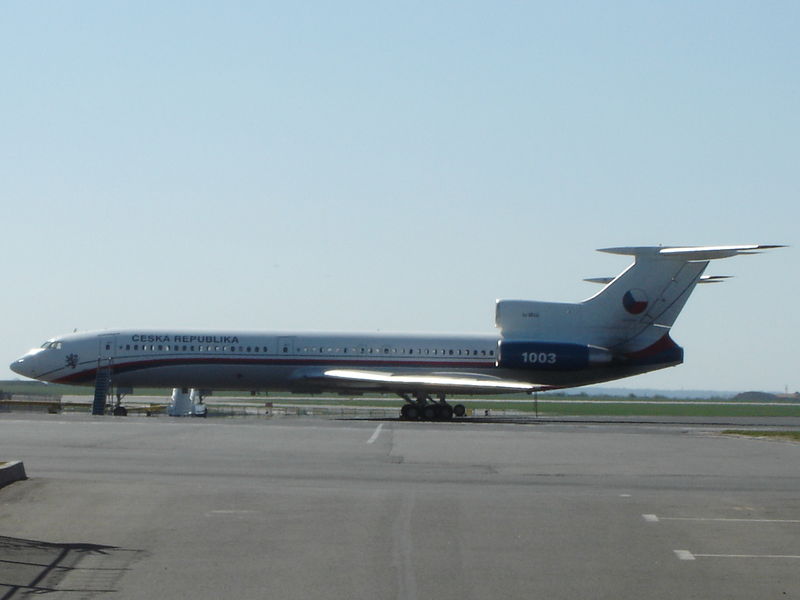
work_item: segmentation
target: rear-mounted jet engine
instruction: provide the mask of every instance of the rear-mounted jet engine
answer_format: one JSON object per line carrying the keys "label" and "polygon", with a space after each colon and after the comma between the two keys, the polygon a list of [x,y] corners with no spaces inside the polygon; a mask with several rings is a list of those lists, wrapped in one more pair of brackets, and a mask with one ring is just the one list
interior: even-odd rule
{"label": "rear-mounted jet engine", "polygon": [[585,369],[594,366],[606,365],[611,363],[613,357],[611,352],[604,348],[588,345],[565,343],[510,340],[501,340],[498,344],[498,353],[497,366],[502,368],[540,370],[551,371],[572,371]]}

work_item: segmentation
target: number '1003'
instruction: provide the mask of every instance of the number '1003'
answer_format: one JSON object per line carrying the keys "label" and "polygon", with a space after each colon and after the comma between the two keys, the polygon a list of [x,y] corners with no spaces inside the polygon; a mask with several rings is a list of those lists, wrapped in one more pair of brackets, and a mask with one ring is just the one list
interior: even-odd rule
{"label": "number '1003'", "polygon": [[521,355],[524,363],[529,364],[555,364],[557,361],[557,357],[556,353],[534,352],[523,352]]}

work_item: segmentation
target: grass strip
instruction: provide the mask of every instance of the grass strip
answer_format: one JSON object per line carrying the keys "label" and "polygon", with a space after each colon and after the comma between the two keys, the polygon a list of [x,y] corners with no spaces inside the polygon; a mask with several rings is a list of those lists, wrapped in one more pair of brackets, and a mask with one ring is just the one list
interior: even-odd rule
{"label": "grass strip", "polygon": [[[666,416],[733,417],[775,416],[800,417],[800,406],[772,406],[766,405],[756,406],[738,405],[730,403],[711,404],[673,403],[666,404],[652,403],[633,404],[627,403],[545,403],[539,403],[539,415],[572,416]],[[514,410],[534,411],[534,407],[530,405],[522,407],[515,405]],[[485,408],[500,408],[503,406],[495,404]]]}
{"label": "grass strip", "polygon": [[800,442],[800,431],[774,431],[752,430],[725,430],[721,433],[728,435],[732,435],[752,437],[778,439]]}

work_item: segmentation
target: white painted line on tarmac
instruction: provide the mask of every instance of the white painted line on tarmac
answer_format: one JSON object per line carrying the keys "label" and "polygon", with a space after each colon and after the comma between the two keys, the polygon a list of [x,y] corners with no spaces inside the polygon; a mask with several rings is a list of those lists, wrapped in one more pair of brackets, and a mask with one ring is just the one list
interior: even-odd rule
{"label": "white painted line on tarmac", "polygon": [[659,518],[654,514],[643,514],[642,516],[646,522],[658,522]]}
{"label": "white painted line on tarmac", "polygon": [[247,515],[258,514],[262,511],[250,510],[213,510],[207,512],[205,516],[222,515]]}
{"label": "white painted line on tarmac", "polygon": [[800,519],[759,519],[737,518],[722,518],[680,517],[660,517],[661,520],[671,520],[694,521],[706,521],[729,522],[746,522],[769,523],[800,523]]}
{"label": "white painted line on tarmac", "polygon": [[376,428],[372,435],[366,443],[371,444],[375,442],[379,436],[382,430],[383,425],[381,422]]}
{"label": "white painted line on tarmac", "polygon": [[672,521],[727,522],[742,522],[765,523],[800,523],[800,519],[768,519],[746,518],[720,518],[698,517],[659,517],[654,514],[642,514],[643,518],[649,522]]}
{"label": "white painted line on tarmac", "polygon": [[774,555],[752,554],[720,554],[698,553],[693,553],[687,550],[674,550],[674,552],[680,560],[695,560],[698,558],[738,558],[761,559],[800,559],[800,555]]}
{"label": "white painted line on tarmac", "polygon": [[766,555],[744,554],[694,554],[695,557],[710,557],[733,558],[756,558],[779,559],[800,559],[800,555]]}

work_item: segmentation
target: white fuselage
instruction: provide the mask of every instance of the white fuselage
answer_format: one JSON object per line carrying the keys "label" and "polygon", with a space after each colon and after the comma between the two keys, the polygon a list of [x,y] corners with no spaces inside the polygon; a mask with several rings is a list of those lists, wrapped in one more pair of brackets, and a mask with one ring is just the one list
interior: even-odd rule
{"label": "white fuselage", "polygon": [[162,330],[144,329],[70,334],[49,340],[11,364],[13,372],[46,382],[93,386],[101,372],[107,372],[116,387],[196,388],[226,390],[362,393],[368,391],[403,393],[453,394],[502,393],[584,385],[651,370],[654,366],[612,365],[606,351],[597,360],[592,349],[583,365],[560,367],[563,348],[553,348],[554,352],[521,353],[527,359],[538,357],[552,360],[509,367],[501,358],[502,337],[494,335],[347,333]]}
{"label": "white fuselage", "polygon": [[[388,368],[396,372],[418,372],[432,370],[443,372],[496,373],[497,335],[483,335],[343,334],[319,333],[151,330],[150,329],[72,334],[56,338],[33,350],[11,365],[17,373],[43,381],[83,385],[93,385],[98,369],[112,367],[115,385],[145,387],[193,387],[252,390],[263,389],[340,389],[353,387],[334,382],[320,383],[313,375],[322,368]],[[358,389],[377,387],[359,384]]]}

